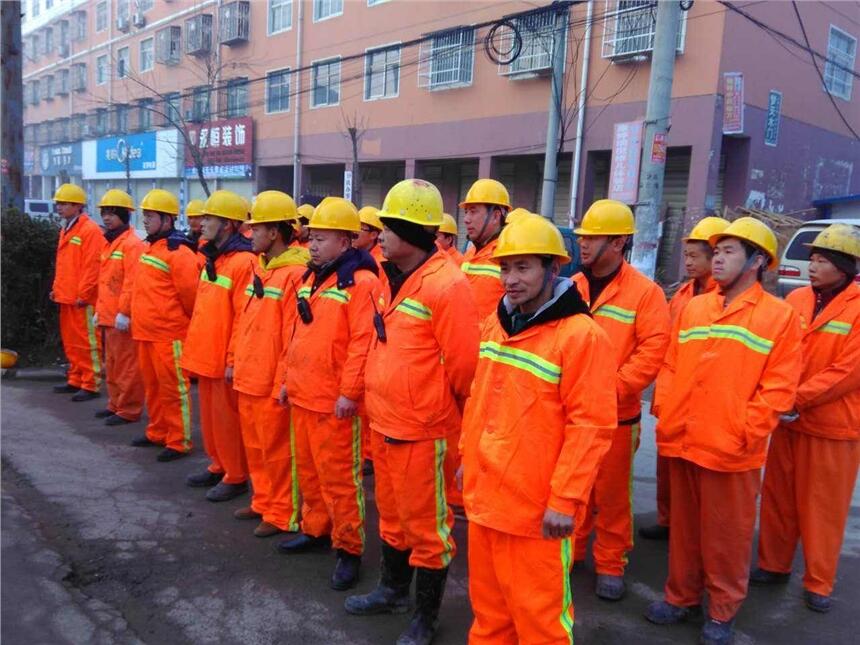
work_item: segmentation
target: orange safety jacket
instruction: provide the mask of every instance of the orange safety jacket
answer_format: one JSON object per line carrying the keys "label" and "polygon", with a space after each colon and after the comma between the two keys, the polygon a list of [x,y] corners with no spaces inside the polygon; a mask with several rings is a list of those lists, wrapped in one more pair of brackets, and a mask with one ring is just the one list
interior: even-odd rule
{"label": "orange safety jacket", "polygon": [[672,297],[669,302],[669,308],[670,318],[673,324],[683,309],[690,301],[695,296],[711,292],[717,288],[717,283],[709,276],[704,290],[698,293],[695,292],[696,280],[689,280],[679,287]]}
{"label": "orange safety jacket", "polygon": [[407,441],[444,438],[460,427],[462,410],[468,396],[478,357],[479,335],[478,314],[466,278],[446,254],[435,252],[407,278],[393,299],[389,288],[383,292],[378,308],[383,317],[387,342],[382,342],[375,335],[368,358],[366,376],[366,402],[371,428],[388,437]]}
{"label": "orange safety jacket", "polygon": [[380,276],[382,274],[382,264],[385,260],[381,247],[378,242],[371,248],[369,252],[371,256],[376,262],[379,269]]}
{"label": "orange safety jacket", "polygon": [[584,299],[588,302],[595,319],[609,336],[614,348],[618,366],[617,379],[618,415],[620,424],[634,420],[641,414],[641,392],[654,381],[662,365],[669,342],[670,323],[669,310],[663,291],[654,283],[624,260],[617,275],[601,292],[596,302],[590,301],[588,280],[582,272],[572,278]]}
{"label": "orange safety jacket", "polygon": [[322,414],[333,414],[336,401],[341,395],[353,401],[361,401],[364,391],[365,366],[368,352],[373,336],[373,303],[380,297],[381,287],[379,280],[373,272],[362,267],[353,274],[354,285],[339,287],[337,271],[330,275],[312,292],[314,273],[309,275],[299,290],[299,297],[304,298],[310,307],[313,319],[308,325],[296,315],[293,321],[292,336],[285,351],[286,381],[287,396],[291,404]]}
{"label": "orange safety jacket", "polygon": [[658,454],[668,457],[680,457],[714,471],[738,472],[760,468],[765,462],[768,440],[782,414],[792,409],[801,370],[801,329],[798,314],[785,302],[765,292],[757,282],[725,307],[725,297],[716,290],[693,298],[675,323],[660,386],[660,416],[657,428]]}
{"label": "orange safety jacket", "polygon": [[501,281],[501,271],[499,265],[493,261],[492,257],[498,243],[497,237],[478,250],[474,244],[470,244],[464,254],[460,267],[470,285],[478,312],[479,321],[483,321],[489,315],[495,313],[500,300],[504,294],[504,288]]}
{"label": "orange safety jacket", "polygon": [[441,251],[447,253],[457,266],[461,266],[464,260],[463,254],[459,252],[455,245],[453,245],[447,249],[443,248],[441,244],[437,240],[436,244],[437,248]]}
{"label": "orange safety jacket", "polygon": [[810,286],[791,291],[786,300],[799,314],[803,331],[802,349],[803,365],[795,406],[801,417],[785,426],[789,429],[830,439],[860,440],[860,286],[852,283],[840,293],[813,319],[815,295]]}
{"label": "orange safety jacket", "polygon": [[267,262],[261,254],[254,268],[254,274],[259,276],[263,289],[263,297],[255,296],[253,275],[245,290],[245,304],[241,311],[234,344],[234,363],[233,386],[235,390],[253,396],[278,396],[284,373],[279,373],[280,359],[293,328],[293,320],[296,315],[296,294],[300,287],[309,257],[308,250],[291,246],[280,255]]}
{"label": "orange safety jacket", "polygon": [[137,235],[135,230],[129,227],[106,247],[101,256],[98,297],[96,305],[96,312],[100,326],[113,327],[118,313],[131,317],[131,298],[134,278],[144,246],[143,242]]}
{"label": "orange safety jacket", "polygon": [[52,289],[54,302],[61,304],[75,304],[79,300],[91,305],[96,305],[99,279],[100,256],[106,244],[101,228],[82,212],[70,228],[61,230],[59,237],[56,255],[55,272]]}
{"label": "orange safety jacket", "polygon": [[[216,258],[214,264],[217,275],[214,280],[209,278],[205,266],[200,271],[195,304],[182,354],[181,366],[193,374],[209,378],[224,378],[226,366],[233,367],[233,340],[240,313],[246,304],[245,290],[251,279],[256,258],[250,251],[237,250],[223,253]],[[237,237],[244,241],[244,237],[240,233]]]}
{"label": "orange safety jacket", "polygon": [[131,294],[131,330],[133,339],[139,341],[162,342],[184,340],[194,307],[199,271],[195,252],[183,244],[170,251],[167,239],[159,239],[153,243],[145,242],[136,272]]}
{"label": "orange safety jacket", "polygon": [[542,537],[542,518],[547,508],[571,516],[587,505],[601,460],[609,448],[617,420],[615,389],[616,368],[608,336],[590,316],[573,285],[554,303],[547,320],[511,335],[496,315],[489,316],[482,325],[479,362],[464,415],[460,446],[463,462],[465,507],[470,521],[507,533],[536,538]]}

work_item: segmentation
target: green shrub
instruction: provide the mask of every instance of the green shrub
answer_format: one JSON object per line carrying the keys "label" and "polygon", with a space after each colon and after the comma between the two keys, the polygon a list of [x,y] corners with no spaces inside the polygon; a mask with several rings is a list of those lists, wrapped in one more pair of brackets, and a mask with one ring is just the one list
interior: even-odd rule
{"label": "green shrub", "polygon": [[4,209],[0,218],[0,269],[2,273],[0,304],[0,341],[3,347],[18,351],[20,366],[42,365],[56,362],[62,355],[58,323],[58,306],[48,298],[52,283],[59,228],[54,221],[43,219],[33,219],[15,209]]}

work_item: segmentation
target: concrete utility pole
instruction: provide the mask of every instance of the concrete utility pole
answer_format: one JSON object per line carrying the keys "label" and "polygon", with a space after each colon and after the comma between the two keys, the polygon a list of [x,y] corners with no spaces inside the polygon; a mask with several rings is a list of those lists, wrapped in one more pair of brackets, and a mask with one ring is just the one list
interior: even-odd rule
{"label": "concrete utility pole", "polygon": [[637,233],[634,237],[631,263],[641,272],[653,279],[655,274],[660,233],[660,210],[662,199],[666,158],[666,143],[669,126],[674,65],[681,9],[678,0],[659,0],[658,5],[649,86],[639,184],[639,197],[635,212]]}
{"label": "concrete utility pole", "polygon": [[0,2],[0,23],[2,23],[2,121],[0,125],[2,132],[2,157],[0,171],[2,178],[2,207],[15,207],[23,213],[24,207],[23,174],[23,102],[21,28],[21,2],[17,0]]}
{"label": "concrete utility pole", "polygon": [[568,19],[570,3],[566,2],[554,3],[551,7],[555,12],[552,47],[552,80],[549,106],[541,201],[541,215],[553,221],[555,194],[558,178],[557,158],[559,131],[563,94],[563,80],[565,57],[566,50],[564,37]]}

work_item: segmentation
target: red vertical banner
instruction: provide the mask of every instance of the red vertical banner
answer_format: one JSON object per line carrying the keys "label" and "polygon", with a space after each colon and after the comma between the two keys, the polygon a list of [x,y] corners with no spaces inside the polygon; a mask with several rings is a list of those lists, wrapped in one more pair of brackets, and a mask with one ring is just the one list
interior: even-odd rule
{"label": "red vertical banner", "polygon": [[724,88],[723,121],[723,134],[739,134],[744,132],[744,85],[743,74],[739,72],[731,72],[723,74]]}

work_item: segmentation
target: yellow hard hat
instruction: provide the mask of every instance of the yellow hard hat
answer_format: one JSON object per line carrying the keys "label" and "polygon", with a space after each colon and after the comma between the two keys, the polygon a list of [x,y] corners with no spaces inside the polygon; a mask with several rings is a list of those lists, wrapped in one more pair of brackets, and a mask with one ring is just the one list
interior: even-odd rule
{"label": "yellow hard hat", "polygon": [[299,218],[303,218],[309,220],[313,214],[314,210],[313,206],[309,204],[303,204],[297,207],[297,213]]}
{"label": "yellow hard hat", "polygon": [[602,199],[594,202],[584,215],[580,227],[574,230],[575,234],[582,236],[596,236],[631,235],[635,233],[634,216],[632,210],[625,204],[616,200]]}
{"label": "yellow hard hat", "polygon": [[860,258],[860,228],[847,224],[841,224],[837,223],[829,226],[820,232],[811,244],[808,243],[804,246],[829,250]]}
{"label": "yellow hard hat", "polygon": [[99,208],[110,207],[117,207],[135,211],[135,206],[132,197],[124,191],[117,189],[111,189],[105,192],[98,205]]}
{"label": "yellow hard hat", "polygon": [[492,257],[495,261],[505,257],[524,255],[556,256],[562,259],[562,264],[570,261],[561,233],[555,225],[542,216],[523,217],[514,223],[504,227],[499,237],[497,245]]}
{"label": "yellow hard hat", "polygon": [[459,205],[462,208],[471,204],[488,204],[502,206],[510,209],[511,207],[509,195],[507,189],[499,182],[494,179],[479,179],[472,184],[465,198]]}
{"label": "yellow hard hat", "polygon": [[700,220],[693,228],[687,237],[683,238],[683,242],[694,241],[698,241],[709,242],[711,236],[717,234],[722,233],[731,223],[727,220],[721,217],[709,216]]}
{"label": "yellow hard hat", "polygon": [[531,212],[524,208],[516,208],[507,214],[505,219],[506,225],[512,224],[526,217],[535,216],[535,214]]}
{"label": "yellow hard hat", "polygon": [[0,349],[0,368],[5,369],[9,369],[13,367],[17,364],[18,356],[17,352],[7,349]]}
{"label": "yellow hard hat", "polygon": [[186,207],[185,212],[186,217],[197,217],[202,216],[205,204],[204,200],[198,199],[193,199],[188,202]]}
{"label": "yellow hard hat", "polygon": [[226,190],[216,190],[209,196],[204,205],[203,214],[242,222],[246,221],[249,209],[247,201],[244,198],[232,191]]}
{"label": "yellow hard hat", "polygon": [[378,216],[378,209],[373,206],[364,206],[358,211],[361,223],[373,227],[380,231],[383,229],[383,225]]}
{"label": "yellow hard hat", "polygon": [[251,207],[251,217],[248,223],[255,224],[296,221],[297,217],[297,209],[294,200],[287,194],[281,191],[273,190],[268,190],[259,193],[255,198]]}
{"label": "yellow hard hat", "polygon": [[323,199],[315,209],[308,225],[309,229],[338,230],[358,233],[361,229],[361,223],[358,211],[352,202],[344,198],[331,196]]}
{"label": "yellow hard hat", "polygon": [[149,210],[167,214],[174,216],[179,216],[179,202],[176,196],[172,193],[163,189],[151,189],[144,197],[140,204],[141,211]]}
{"label": "yellow hard hat", "polygon": [[443,203],[441,195],[436,186],[429,182],[419,179],[406,179],[395,184],[389,191],[378,214],[383,223],[386,218],[402,220],[423,226],[437,227],[441,226],[443,219]]}
{"label": "yellow hard hat", "polygon": [[442,223],[439,228],[439,232],[447,234],[456,235],[458,234],[458,226],[456,221],[451,215],[447,213],[443,213]]}
{"label": "yellow hard hat", "polygon": [[721,232],[713,235],[708,239],[712,247],[721,239],[727,237],[733,237],[751,243],[769,256],[768,268],[773,268],[778,262],[778,242],[775,234],[766,224],[752,217],[742,217],[737,219]]}
{"label": "yellow hard hat", "polygon": [[54,195],[53,200],[55,202],[75,203],[85,205],[87,202],[86,192],[79,186],[69,183],[64,183],[58,187]]}

